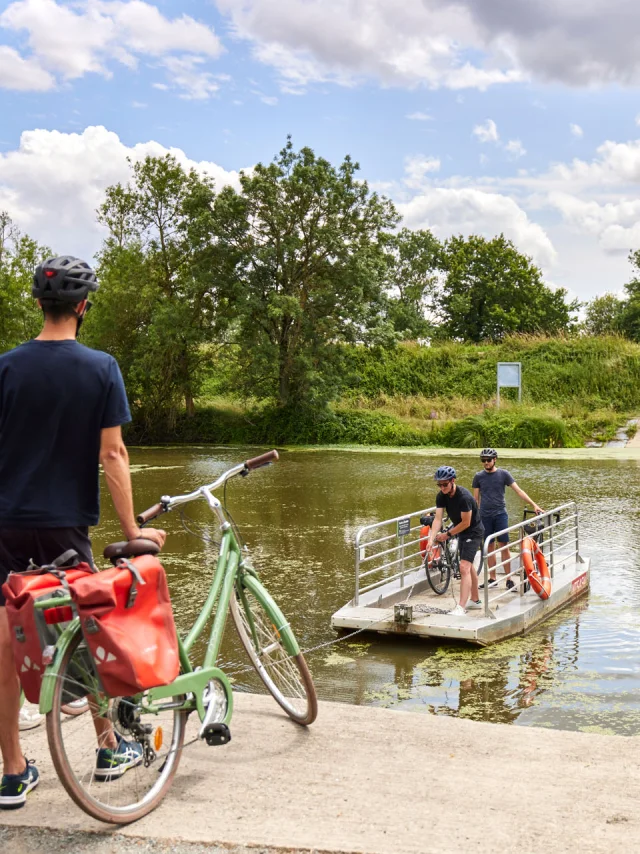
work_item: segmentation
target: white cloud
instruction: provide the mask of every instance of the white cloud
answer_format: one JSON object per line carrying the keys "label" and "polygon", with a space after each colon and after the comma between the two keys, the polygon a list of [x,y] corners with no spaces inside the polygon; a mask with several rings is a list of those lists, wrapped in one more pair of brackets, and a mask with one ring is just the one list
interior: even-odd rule
{"label": "white cloud", "polygon": [[570,130],[572,135],[578,138],[583,138],[584,132],[580,125],[574,123],[570,123]]}
{"label": "white cloud", "polygon": [[[0,16],[0,27],[20,33],[25,33],[31,56],[24,58],[15,52],[13,74],[0,74],[0,87],[44,89],[42,76],[36,75],[34,69],[42,69],[41,75],[47,74],[50,89],[54,79],[73,80],[90,73],[97,73],[109,78],[114,63],[119,63],[131,69],[135,68],[140,57],[170,58],[175,54],[190,54],[194,57],[216,58],[224,50],[213,29],[185,15],[171,20],[163,16],[156,6],[141,0],[83,0],[70,6],[51,0],[15,0]],[[16,85],[15,79],[23,63],[32,64],[32,75],[25,74],[25,81],[31,80],[31,85]]]}
{"label": "white cloud", "polygon": [[330,81],[347,86],[372,77],[387,85],[471,88],[485,89],[491,85],[523,79],[520,71],[511,64],[505,69],[493,60],[472,65],[466,54],[468,50],[483,51],[484,37],[464,4],[436,0],[398,4],[388,0],[360,0],[356,3],[342,0],[264,0],[216,0],[217,9],[230,17],[236,36],[253,42],[254,54],[258,60],[278,70],[284,87],[300,88],[314,82]]}
{"label": "white cloud", "polygon": [[399,4],[393,0],[278,0],[215,0],[218,10],[229,16],[236,36],[251,41],[257,59],[276,68],[286,84],[304,85],[328,79],[346,86],[368,77],[389,85],[465,88],[483,88],[532,78],[575,86],[604,85],[614,82],[628,87],[640,83],[640,32],[637,0],[563,0],[562,4],[541,0],[513,3],[490,0],[425,0]]}
{"label": "white cloud", "polygon": [[185,56],[181,57],[168,57],[162,61],[162,65],[169,70],[173,87],[181,91],[180,97],[189,100],[205,100],[218,91],[220,87],[213,74],[209,72],[201,70],[200,66],[204,61],[203,57],[193,56]]}
{"label": "white cloud", "polygon": [[505,146],[505,149],[510,156],[514,159],[518,159],[526,155],[527,152],[522,143],[519,139],[514,139],[508,141]]}
{"label": "white cloud", "polygon": [[478,234],[491,238],[500,233],[513,240],[518,249],[530,255],[537,264],[550,265],[556,260],[556,251],[549,237],[540,225],[530,220],[526,212],[511,198],[505,195],[487,192],[476,188],[457,188],[436,187],[424,189],[408,202],[399,203],[398,207],[404,218],[404,224],[410,228],[431,228],[441,239],[456,234]]}
{"label": "white cloud", "polygon": [[419,155],[417,156],[409,157],[405,159],[405,171],[406,175],[404,182],[407,187],[416,188],[422,187],[429,174],[440,171],[441,161],[437,158]]}
{"label": "white cloud", "polygon": [[407,119],[415,121],[431,121],[433,117],[426,113],[417,111],[419,112],[414,112],[406,115]]}
{"label": "white cloud", "polygon": [[22,58],[18,52],[11,48],[0,45],[0,88],[22,91],[46,91],[54,87],[55,83],[54,77],[41,67],[37,60]]}
{"label": "white cloud", "polygon": [[278,103],[278,98],[274,96],[270,96],[262,95],[260,100],[268,106],[276,106]]}
{"label": "white cloud", "polygon": [[126,182],[131,175],[127,159],[138,161],[149,155],[158,157],[170,152],[184,168],[193,168],[212,177],[219,189],[224,183],[239,187],[238,172],[228,172],[214,162],[190,160],[182,149],[167,148],[152,140],[129,147],[120,141],[118,135],[100,126],[86,128],[82,133],[63,133],[58,131],[34,130],[23,132],[18,149],[0,154],[0,210],[7,210],[18,226],[40,242],[48,244],[54,251],[75,254],[89,258],[99,249],[104,233],[95,220],[95,211],[103,200],[106,187],[118,182]]}
{"label": "white cloud", "polygon": [[481,143],[487,143],[492,142],[497,143],[499,140],[499,135],[496,124],[492,119],[487,119],[485,123],[477,125],[473,128],[473,135],[476,136]]}

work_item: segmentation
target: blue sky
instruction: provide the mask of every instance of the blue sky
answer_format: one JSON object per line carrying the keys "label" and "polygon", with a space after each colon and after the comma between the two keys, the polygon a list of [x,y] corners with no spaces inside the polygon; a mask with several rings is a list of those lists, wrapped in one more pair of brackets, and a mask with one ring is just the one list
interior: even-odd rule
{"label": "blue sky", "polygon": [[273,157],[291,133],[296,146],[307,145],[336,164],[347,152],[360,163],[362,177],[395,200],[409,228],[430,228],[442,238],[458,233],[505,234],[541,266],[548,282],[584,299],[622,288],[630,273],[627,252],[640,247],[640,126],[640,6],[629,0],[564,0],[560,5],[547,0],[409,0],[400,6],[390,0],[217,0],[208,3],[130,0],[18,0],[0,3],[0,209],[7,209],[19,227],[58,252],[93,255],[103,236],[92,215],[107,185],[127,178],[127,159],[172,150],[184,163],[212,173],[218,182],[236,183],[238,170]]}

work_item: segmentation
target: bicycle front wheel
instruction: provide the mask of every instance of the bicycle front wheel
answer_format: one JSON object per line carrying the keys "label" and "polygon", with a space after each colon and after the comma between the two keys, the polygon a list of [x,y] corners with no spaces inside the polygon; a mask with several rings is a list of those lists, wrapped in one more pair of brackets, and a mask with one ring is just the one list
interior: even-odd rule
{"label": "bicycle front wheel", "polygon": [[443,595],[447,590],[449,586],[451,578],[451,567],[442,555],[438,560],[432,561],[425,560],[425,567],[427,579],[433,591],[438,595]]}
{"label": "bicycle front wheel", "polygon": [[282,615],[267,604],[263,604],[242,580],[238,579],[235,589],[230,601],[230,612],[240,639],[254,667],[266,687],[275,700],[296,723],[306,726],[312,723],[317,715],[317,697],[311,674],[302,653],[291,656],[284,647],[279,629],[282,625]]}
{"label": "bicycle front wheel", "polygon": [[[69,795],[82,810],[98,820],[114,824],[127,824],[140,818],[156,807],[168,791],[178,766],[185,735],[186,713],[174,709],[182,697],[161,700],[154,713],[143,708],[138,697],[121,697],[110,699],[99,717],[97,698],[102,699],[101,690],[93,664],[79,629],[62,659],[54,691],[52,709],[47,715],[47,734],[52,759],[59,778]],[[78,703],[85,697],[92,714],[67,717],[62,708],[71,703]]]}

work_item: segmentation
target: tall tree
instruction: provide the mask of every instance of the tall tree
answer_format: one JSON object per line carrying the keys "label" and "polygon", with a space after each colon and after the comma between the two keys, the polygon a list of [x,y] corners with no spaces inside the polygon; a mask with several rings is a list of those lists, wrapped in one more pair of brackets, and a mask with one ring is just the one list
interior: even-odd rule
{"label": "tall tree", "polygon": [[[193,415],[203,367],[202,345],[207,342],[218,319],[216,304],[219,285],[209,222],[215,198],[212,182],[194,171],[186,172],[171,155],[160,158],[149,157],[132,166],[132,178],[127,186],[118,185],[108,188],[105,200],[98,213],[99,221],[108,228],[108,234],[99,256],[100,290],[96,296],[101,310],[89,316],[87,334],[91,343],[115,354],[122,368],[133,405],[141,419],[150,422],[165,417],[171,424],[181,407]],[[202,220],[207,224],[203,235]]]}
{"label": "tall tree", "polygon": [[12,221],[7,212],[0,211],[0,352],[5,351],[36,335],[41,327],[42,315],[31,295],[33,277],[36,266],[43,260],[53,254],[50,249],[43,247],[27,235],[22,234]]}
{"label": "tall tree", "polygon": [[431,335],[433,331],[433,318],[429,316],[442,268],[442,245],[430,230],[412,230],[404,228],[397,233],[389,237],[387,245],[388,263],[388,286],[390,291],[389,316],[397,333],[404,339],[414,339]]}
{"label": "tall tree", "polygon": [[640,341],[640,249],[630,253],[629,258],[633,274],[631,280],[625,284],[625,291],[627,298],[623,306],[621,314],[620,323],[621,330],[625,336],[635,341]]}
{"label": "tall tree", "polygon": [[[326,400],[337,391],[339,342],[371,341],[393,334],[386,317],[384,286],[386,267],[384,249],[389,231],[399,219],[392,203],[369,190],[367,183],[355,179],[359,166],[347,156],[337,168],[307,147],[295,152],[290,138],[271,164],[258,164],[251,173],[241,175],[241,192],[233,231],[226,234],[239,259],[235,306],[237,314],[239,351],[245,386],[252,393],[271,397],[283,406],[314,400]],[[228,190],[219,201],[230,203],[232,194]]]}
{"label": "tall tree", "polygon": [[501,235],[491,240],[478,236],[454,237],[445,242],[443,257],[445,278],[439,305],[442,321],[441,333],[449,337],[476,342],[485,340],[496,341],[511,333],[539,333],[553,334],[570,330],[573,326],[572,314],[578,310],[579,304],[577,300],[567,303],[565,289],[552,290],[543,283],[541,273],[530,258],[517,251],[512,242]]}
{"label": "tall tree", "polygon": [[588,335],[598,336],[619,334],[622,330],[623,317],[625,312],[625,302],[611,293],[606,293],[594,298],[586,304],[585,317],[583,325],[584,330]]}

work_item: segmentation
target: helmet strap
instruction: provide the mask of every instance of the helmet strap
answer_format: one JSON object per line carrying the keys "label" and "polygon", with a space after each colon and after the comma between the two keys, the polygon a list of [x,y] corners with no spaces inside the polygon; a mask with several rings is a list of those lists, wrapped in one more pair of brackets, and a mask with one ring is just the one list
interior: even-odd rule
{"label": "helmet strap", "polygon": [[83,312],[77,316],[76,334],[76,338],[77,338],[85,316],[92,306],[91,302],[87,300],[86,306]]}

